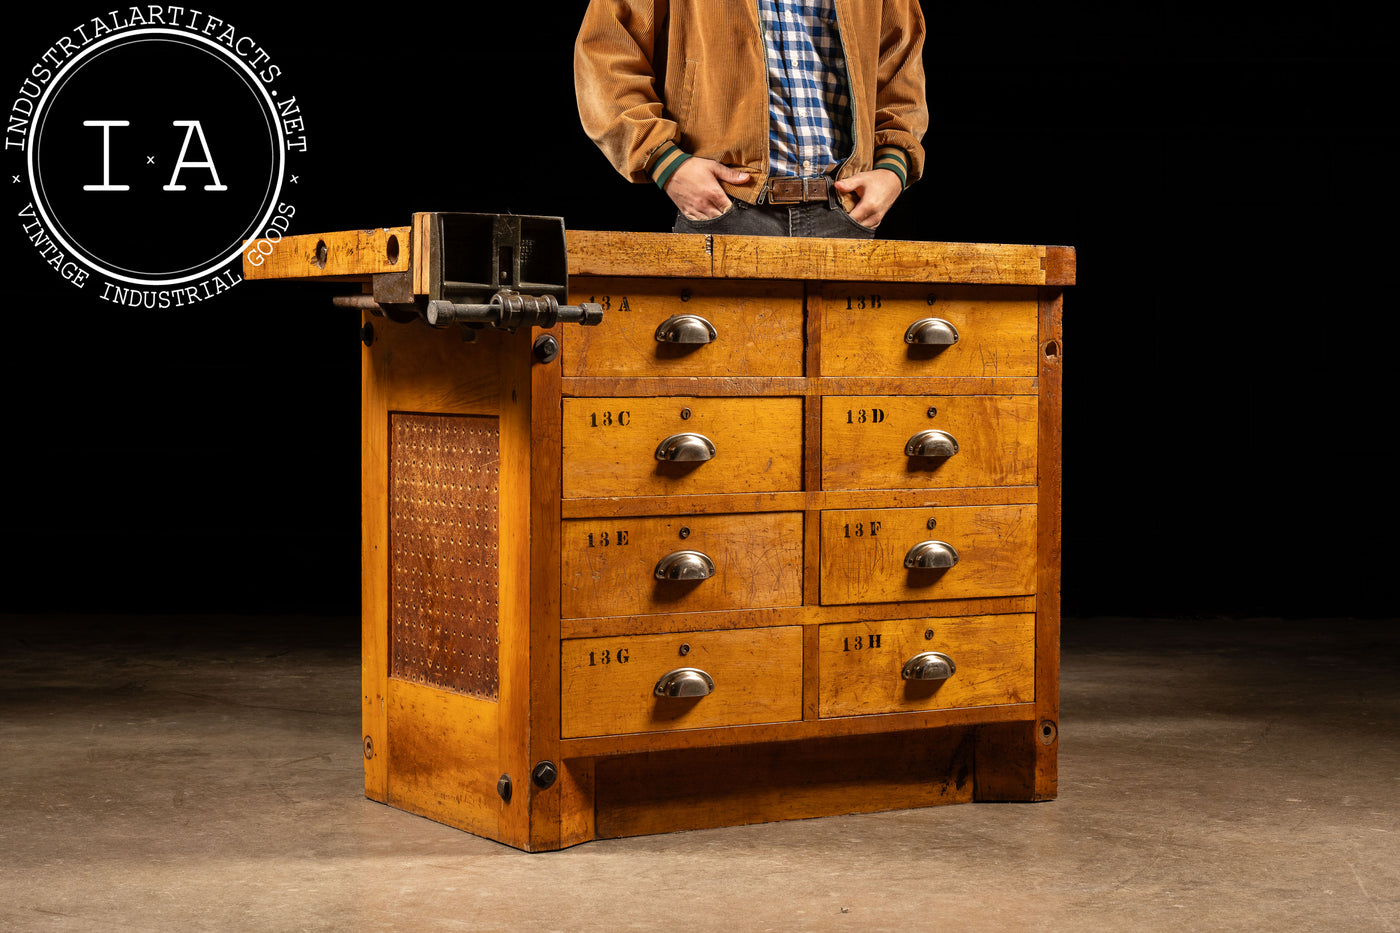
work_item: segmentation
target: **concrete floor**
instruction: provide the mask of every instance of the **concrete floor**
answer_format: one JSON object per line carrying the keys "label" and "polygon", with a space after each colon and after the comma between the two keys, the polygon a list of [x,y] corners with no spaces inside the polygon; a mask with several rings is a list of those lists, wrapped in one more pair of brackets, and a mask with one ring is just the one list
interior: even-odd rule
{"label": "concrete floor", "polygon": [[1038,805],[968,805],[597,842],[553,854],[528,855],[365,800],[361,794],[356,624],[351,620],[0,617],[0,930],[724,930],[1400,930],[1400,623],[1069,620],[1064,639],[1059,800]]}

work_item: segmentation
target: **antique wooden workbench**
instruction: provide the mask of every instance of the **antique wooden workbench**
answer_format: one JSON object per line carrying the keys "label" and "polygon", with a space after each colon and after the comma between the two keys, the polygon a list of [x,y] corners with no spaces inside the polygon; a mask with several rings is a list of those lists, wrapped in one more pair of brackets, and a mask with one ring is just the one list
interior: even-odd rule
{"label": "antique wooden workbench", "polygon": [[[596,838],[967,801],[1045,800],[1056,796],[1060,571],[1061,295],[1076,275],[1074,250],[1060,247],[763,238],[569,231],[566,299],[602,309],[597,326],[433,327],[411,314],[455,275],[443,214],[417,214],[406,227],[294,236],[248,254],[247,279],[341,279],[364,294],[343,303],[363,309],[363,739],[367,796],[526,850],[551,850]],[[528,232],[515,254],[499,249],[476,279],[526,284],[533,248]]]}

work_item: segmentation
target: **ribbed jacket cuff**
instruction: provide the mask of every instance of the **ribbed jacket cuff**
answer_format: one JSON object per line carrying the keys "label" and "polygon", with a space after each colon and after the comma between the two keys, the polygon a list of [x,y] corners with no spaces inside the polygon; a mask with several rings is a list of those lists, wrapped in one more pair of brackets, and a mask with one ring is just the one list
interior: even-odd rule
{"label": "ribbed jacket cuff", "polygon": [[654,181],[658,187],[663,189],[671,176],[680,165],[692,156],[682,151],[674,142],[668,141],[658,148],[653,155],[650,171]]}
{"label": "ribbed jacket cuff", "polygon": [[897,147],[881,147],[876,150],[873,168],[878,169],[886,169],[893,172],[899,177],[902,187],[908,187],[908,165],[906,153]]}

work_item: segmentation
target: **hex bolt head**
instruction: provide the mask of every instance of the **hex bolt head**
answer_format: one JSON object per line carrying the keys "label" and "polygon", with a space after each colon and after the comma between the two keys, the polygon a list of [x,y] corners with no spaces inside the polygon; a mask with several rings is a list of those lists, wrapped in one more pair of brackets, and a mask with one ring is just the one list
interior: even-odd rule
{"label": "hex bolt head", "polygon": [[558,776],[556,766],[551,762],[546,760],[537,764],[532,772],[532,780],[539,789],[547,789],[554,784]]}
{"label": "hex bolt head", "polygon": [[511,800],[513,792],[513,786],[511,778],[508,774],[503,774],[498,781],[497,788],[497,792],[503,801],[508,804]]}
{"label": "hex bolt head", "polygon": [[559,345],[557,339],[551,335],[542,335],[534,341],[533,348],[534,355],[539,362],[544,363],[550,362],[559,354]]}

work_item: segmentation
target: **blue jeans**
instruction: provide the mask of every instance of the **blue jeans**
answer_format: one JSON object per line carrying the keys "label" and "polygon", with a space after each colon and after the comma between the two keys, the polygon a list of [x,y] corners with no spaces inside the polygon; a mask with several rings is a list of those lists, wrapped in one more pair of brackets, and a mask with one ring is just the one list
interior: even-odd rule
{"label": "blue jeans", "polygon": [[765,236],[835,237],[873,239],[877,231],[853,220],[833,196],[828,202],[809,202],[791,205],[754,205],[731,197],[730,209],[715,219],[693,221],[678,213],[673,233],[729,234]]}

